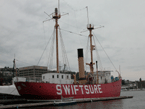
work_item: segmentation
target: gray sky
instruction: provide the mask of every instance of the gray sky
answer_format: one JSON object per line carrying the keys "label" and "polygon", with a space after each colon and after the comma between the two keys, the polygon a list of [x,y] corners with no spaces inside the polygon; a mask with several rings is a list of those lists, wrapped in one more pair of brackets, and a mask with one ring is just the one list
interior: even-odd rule
{"label": "gray sky", "polygon": [[[144,57],[145,53],[144,48],[145,50],[145,36],[144,38],[145,33],[144,28],[145,30],[145,7],[145,0],[80,0],[60,0],[60,8],[61,14],[69,13],[69,15],[62,16],[59,22],[60,28],[71,31],[76,33],[80,33],[81,31],[86,30],[87,20],[87,12],[85,7],[88,6],[89,12],[89,23],[94,24],[96,28],[100,25],[105,26],[104,28],[97,29],[93,31],[97,37],[117,69],[119,69],[119,64],[121,68],[121,74],[124,79],[135,80],[139,80],[139,78],[145,79],[145,59]],[[32,65],[37,65],[41,55],[47,43],[53,32],[54,24],[53,20],[43,23],[43,21],[50,18],[44,13],[44,11],[50,14],[54,12],[54,8],[57,7],[57,0],[0,0],[0,67],[8,66],[12,67],[14,56],[15,55],[17,67],[22,67]],[[72,71],[78,71],[77,48],[82,48],[86,49],[87,37],[77,35],[62,31],[62,35],[65,45],[70,66]],[[114,68],[101,48],[97,41],[96,41],[99,54],[104,69],[114,70]],[[39,64],[46,66],[48,62],[49,49],[50,47],[48,46]],[[84,32],[80,34],[88,36],[88,32]],[[96,59],[95,54],[94,59],[95,61]],[[113,74],[116,75],[115,71]],[[85,56],[85,50],[84,53]],[[62,61],[59,62],[62,63]]]}

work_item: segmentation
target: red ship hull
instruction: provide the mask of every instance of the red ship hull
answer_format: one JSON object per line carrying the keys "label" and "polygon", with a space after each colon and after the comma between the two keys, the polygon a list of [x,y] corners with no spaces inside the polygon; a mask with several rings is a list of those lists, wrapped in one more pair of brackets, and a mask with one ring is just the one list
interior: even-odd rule
{"label": "red ship hull", "polygon": [[27,99],[45,100],[60,99],[61,99],[61,96],[65,98],[72,97],[75,99],[93,98],[110,97],[115,97],[120,96],[121,86],[121,81],[122,81],[121,79],[115,82],[104,84],[95,84],[83,85],[65,84],[59,84],[45,83],[27,82],[16,82],[15,84],[18,91],[20,95]]}

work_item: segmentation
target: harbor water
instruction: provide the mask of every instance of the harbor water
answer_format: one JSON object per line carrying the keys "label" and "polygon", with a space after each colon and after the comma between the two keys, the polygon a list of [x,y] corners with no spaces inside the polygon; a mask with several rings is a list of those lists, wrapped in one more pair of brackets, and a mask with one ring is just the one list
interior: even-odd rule
{"label": "harbor water", "polygon": [[116,100],[104,101],[95,102],[83,103],[79,103],[74,105],[60,106],[52,106],[40,107],[22,108],[25,109],[145,109],[145,91],[122,91],[121,94],[121,96],[133,96],[133,98],[125,99]]}

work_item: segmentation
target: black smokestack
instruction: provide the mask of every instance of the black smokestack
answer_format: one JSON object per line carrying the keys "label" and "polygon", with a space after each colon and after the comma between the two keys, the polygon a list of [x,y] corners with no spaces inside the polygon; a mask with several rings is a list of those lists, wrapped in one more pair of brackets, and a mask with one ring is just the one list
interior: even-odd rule
{"label": "black smokestack", "polygon": [[81,57],[83,57],[83,49],[81,48],[79,49],[78,50],[78,58]]}

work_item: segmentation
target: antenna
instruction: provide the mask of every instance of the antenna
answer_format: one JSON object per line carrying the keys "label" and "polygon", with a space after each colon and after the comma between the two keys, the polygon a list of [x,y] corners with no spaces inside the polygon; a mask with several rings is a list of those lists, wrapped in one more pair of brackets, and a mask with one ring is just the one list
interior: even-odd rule
{"label": "antenna", "polygon": [[80,31],[82,32],[80,33],[85,32],[89,30],[89,31],[91,31],[95,29],[96,29],[104,27],[104,26],[99,25],[101,26],[99,27],[94,28],[94,25],[93,24],[89,24],[89,19],[88,6],[86,6],[87,12],[87,28],[88,30]]}
{"label": "antenna", "polygon": [[60,1],[58,0],[58,9],[60,15]]}
{"label": "antenna", "polygon": [[88,10],[88,6],[86,6],[87,11],[87,15],[88,25],[89,23],[89,19]]}

